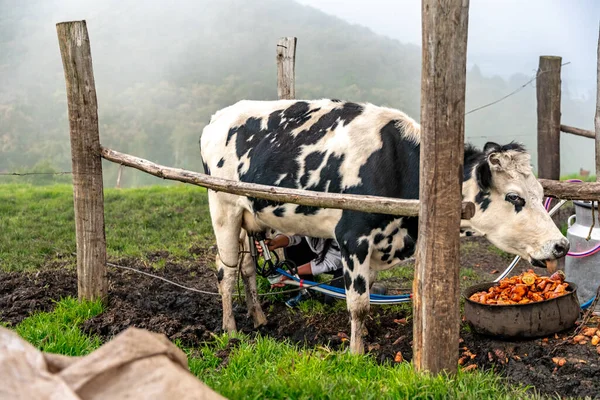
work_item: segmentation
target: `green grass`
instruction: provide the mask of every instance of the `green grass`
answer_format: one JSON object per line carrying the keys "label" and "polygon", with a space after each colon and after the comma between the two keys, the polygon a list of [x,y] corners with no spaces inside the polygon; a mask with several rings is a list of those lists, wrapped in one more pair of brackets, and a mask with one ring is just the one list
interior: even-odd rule
{"label": "green grass", "polygon": [[501,257],[506,258],[514,257],[508,253],[498,248],[493,245],[489,245],[488,248],[489,251],[496,254]]}
{"label": "green grass", "polygon": [[202,347],[199,351],[188,351],[190,370],[216,391],[231,399],[317,399],[387,399],[440,399],[444,398],[463,399],[520,399],[527,398],[523,388],[518,389],[507,385],[491,373],[465,373],[461,371],[454,377],[418,374],[409,363],[379,365],[369,356],[356,356],[346,353],[336,352],[324,347],[309,350],[263,337],[251,340],[240,335],[241,342],[228,354],[228,361],[224,367],[221,360],[215,353],[226,348],[228,336],[220,336],[214,344]]}
{"label": "green grass", "polygon": [[84,355],[98,348],[101,343],[99,337],[88,336],[82,333],[79,327],[82,322],[101,313],[103,309],[102,305],[99,301],[93,302],[80,302],[71,297],[60,300],[52,312],[39,312],[21,322],[16,328],[16,332],[22,337],[33,345],[45,352],[56,353],[72,356]]}
{"label": "green grass", "polygon": [[582,177],[581,175],[574,173],[576,174],[569,174],[561,177],[560,180],[562,181],[566,180],[575,179],[581,180],[587,182],[595,182],[596,180],[596,176],[594,175],[590,175],[586,177]]}
{"label": "green grass", "polygon": [[[105,189],[105,224],[108,255],[112,257],[131,257],[144,258],[153,251],[168,251],[173,257],[190,257],[190,247],[197,245],[205,246],[207,241],[212,240],[212,228],[208,211],[206,190],[188,185],[178,185],[166,187],[150,187],[131,189]],[[66,259],[71,266],[75,266],[75,259],[72,255],[76,250],[72,185],[33,186],[29,184],[2,184],[0,190],[0,268],[6,271],[36,270],[53,259]]]}

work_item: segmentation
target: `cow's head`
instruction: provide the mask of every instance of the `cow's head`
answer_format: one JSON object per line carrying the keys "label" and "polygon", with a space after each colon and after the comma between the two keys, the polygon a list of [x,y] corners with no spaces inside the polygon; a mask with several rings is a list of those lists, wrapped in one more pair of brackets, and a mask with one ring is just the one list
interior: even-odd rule
{"label": "cow's head", "polygon": [[569,249],[569,242],[561,233],[543,206],[543,188],[534,175],[530,163],[530,156],[521,145],[513,143],[502,146],[495,143],[486,143],[483,153],[467,148],[465,155],[466,178],[463,188],[464,200],[476,203],[476,214],[467,224],[478,233],[487,237],[489,241],[500,249],[520,256],[536,266],[545,267],[547,262],[566,256]]}

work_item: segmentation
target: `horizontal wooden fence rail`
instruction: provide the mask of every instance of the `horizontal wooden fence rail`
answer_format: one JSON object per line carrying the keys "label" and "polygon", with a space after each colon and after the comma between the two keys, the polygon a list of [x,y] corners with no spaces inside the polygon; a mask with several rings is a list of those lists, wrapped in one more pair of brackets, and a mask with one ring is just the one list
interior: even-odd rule
{"label": "horizontal wooden fence rail", "polygon": [[[372,213],[378,213],[402,216],[419,216],[419,201],[375,196],[329,193],[284,188],[227,180],[196,172],[175,168],[160,165],[147,160],[103,147],[101,147],[101,156],[109,161],[131,167],[161,178],[183,182],[205,187],[212,190],[253,197],[284,203],[290,203],[311,206],[351,210]],[[462,219],[471,219],[475,212],[475,205],[470,202],[462,202]]]}
{"label": "horizontal wooden fence rail", "polygon": [[571,182],[559,181],[544,179],[539,179],[539,181],[543,187],[545,196],[568,200],[586,200],[590,201],[592,200],[596,201],[600,200],[600,182]]}
{"label": "horizontal wooden fence rail", "polygon": [[573,134],[579,136],[590,138],[595,138],[596,136],[594,131],[582,129],[561,124],[559,129],[563,132]]}

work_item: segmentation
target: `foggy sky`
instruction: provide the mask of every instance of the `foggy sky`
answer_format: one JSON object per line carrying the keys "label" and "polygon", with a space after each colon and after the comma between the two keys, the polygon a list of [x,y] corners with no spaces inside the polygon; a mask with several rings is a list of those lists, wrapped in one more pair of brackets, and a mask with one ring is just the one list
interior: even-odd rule
{"label": "foggy sky", "polygon": [[[471,0],[469,8],[468,49],[468,67],[477,64],[485,75],[499,75],[506,78],[515,73],[533,74],[537,68],[539,55],[555,55],[563,57],[563,61],[572,63],[563,67],[562,75],[563,81],[571,90],[578,94],[595,96],[596,81],[598,30],[600,19],[600,0]],[[421,45],[421,0],[296,0],[302,4],[308,5],[352,23],[363,25],[378,33],[406,42]]]}

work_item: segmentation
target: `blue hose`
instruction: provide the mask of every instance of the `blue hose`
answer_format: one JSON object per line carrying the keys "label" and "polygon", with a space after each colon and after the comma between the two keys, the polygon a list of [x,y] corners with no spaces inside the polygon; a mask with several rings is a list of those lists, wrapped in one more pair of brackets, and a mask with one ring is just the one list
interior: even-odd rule
{"label": "blue hose", "polygon": [[[316,282],[305,280],[301,280],[298,278],[279,268],[275,271],[289,279],[286,283],[294,284],[301,287],[305,287],[313,289],[339,299],[345,299],[345,290],[343,289],[324,284],[320,284]],[[412,295],[410,294],[394,295],[388,295],[370,294],[370,302],[374,304],[397,304],[411,301]],[[316,286],[313,288],[310,286]]]}

